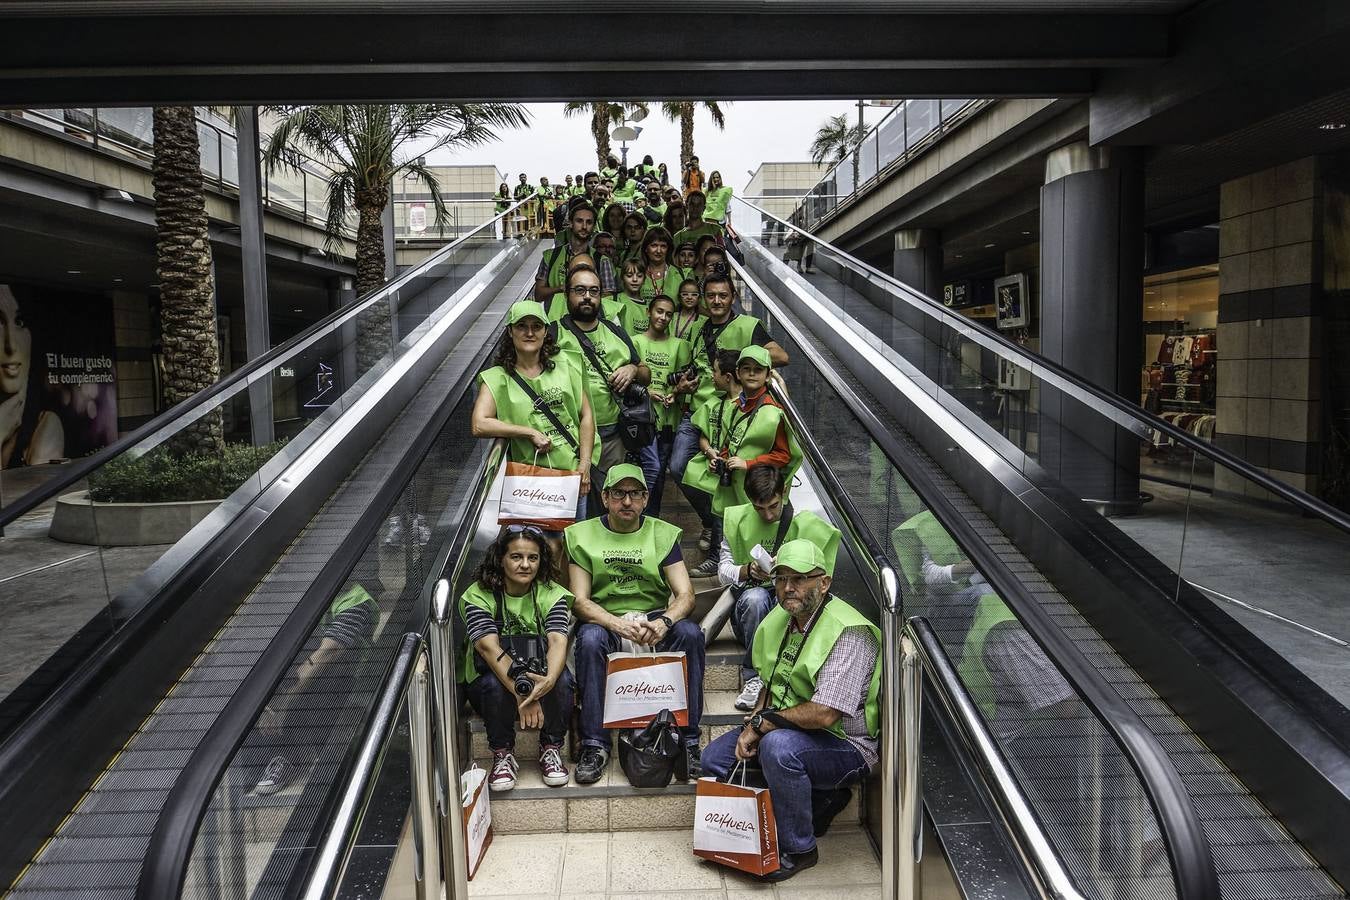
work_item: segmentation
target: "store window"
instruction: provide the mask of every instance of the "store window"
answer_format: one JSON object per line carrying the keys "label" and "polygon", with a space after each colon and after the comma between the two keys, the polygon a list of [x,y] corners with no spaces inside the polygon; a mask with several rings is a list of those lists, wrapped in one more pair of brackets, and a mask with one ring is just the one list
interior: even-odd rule
{"label": "store window", "polygon": [[[1145,409],[1203,440],[1214,440],[1218,353],[1217,322],[1219,289],[1218,264],[1209,264],[1145,276],[1143,301],[1144,365],[1141,381],[1141,403]],[[1141,474],[1158,478],[1209,487],[1212,483],[1212,472],[1206,459],[1192,460],[1192,453],[1157,431],[1143,451]]]}

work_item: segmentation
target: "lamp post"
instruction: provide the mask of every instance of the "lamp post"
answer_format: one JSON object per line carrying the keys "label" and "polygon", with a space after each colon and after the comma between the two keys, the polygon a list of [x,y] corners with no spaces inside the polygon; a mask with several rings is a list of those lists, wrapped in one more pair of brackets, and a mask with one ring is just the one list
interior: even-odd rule
{"label": "lamp post", "polygon": [[621,141],[621,163],[626,169],[627,165],[627,142],[637,140],[643,130],[641,126],[630,126],[628,122],[637,123],[642,121],[649,115],[645,109],[637,108],[630,115],[625,117],[623,121],[611,134],[611,139]]}

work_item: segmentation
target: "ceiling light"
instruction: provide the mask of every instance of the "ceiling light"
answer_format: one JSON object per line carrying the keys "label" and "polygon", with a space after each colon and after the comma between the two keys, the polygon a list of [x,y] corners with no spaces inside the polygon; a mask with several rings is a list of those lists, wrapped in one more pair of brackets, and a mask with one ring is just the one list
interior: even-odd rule
{"label": "ceiling light", "polygon": [[1330,122],[1325,122],[1318,126],[1319,130],[1330,131],[1338,131],[1346,128],[1347,127],[1345,122],[1335,121],[1328,121]]}
{"label": "ceiling light", "polygon": [[303,308],[292,308],[293,313],[294,312],[299,313],[303,312]]}
{"label": "ceiling light", "polygon": [[962,254],[956,253],[958,254],[954,254],[954,259],[959,259],[964,258]]}
{"label": "ceiling light", "polygon": [[124,279],[121,277],[114,277],[112,280],[113,283],[122,283]]}
{"label": "ceiling light", "polygon": [[67,275],[80,275],[82,274],[81,270],[67,270]]}
{"label": "ceiling light", "polygon": [[984,246],[985,249],[990,249],[995,248],[996,244],[992,242],[990,243],[986,243]]}
{"label": "ceiling light", "polygon": [[1025,230],[1020,233],[1024,236],[1028,236],[1032,234],[1032,232],[1028,230]]}
{"label": "ceiling light", "polygon": [[124,190],[113,188],[105,188],[100,191],[100,196],[103,200],[126,203],[133,203],[135,202],[131,194]]}

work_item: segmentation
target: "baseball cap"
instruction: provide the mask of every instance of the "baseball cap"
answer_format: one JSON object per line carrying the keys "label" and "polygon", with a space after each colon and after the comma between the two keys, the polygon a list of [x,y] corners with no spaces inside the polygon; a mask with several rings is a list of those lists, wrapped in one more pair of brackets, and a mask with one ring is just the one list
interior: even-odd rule
{"label": "baseball cap", "polygon": [[621,463],[610,468],[603,483],[603,489],[607,490],[613,487],[623,480],[631,478],[639,482],[645,489],[647,486],[644,475],[640,467],[630,463]]}
{"label": "baseball cap", "polygon": [[513,325],[525,318],[531,316],[538,318],[541,322],[548,323],[549,319],[542,304],[533,300],[521,300],[512,304],[508,311],[507,325]]}
{"label": "baseball cap", "polygon": [[743,349],[740,354],[737,361],[738,366],[743,361],[750,360],[755,362],[765,368],[772,368],[769,353],[765,347],[754,345],[750,345]]}
{"label": "baseball cap", "polygon": [[811,574],[817,570],[826,571],[826,566],[822,552],[816,544],[807,539],[796,539],[784,543],[779,549],[774,562],[774,574],[784,569],[803,574]]}

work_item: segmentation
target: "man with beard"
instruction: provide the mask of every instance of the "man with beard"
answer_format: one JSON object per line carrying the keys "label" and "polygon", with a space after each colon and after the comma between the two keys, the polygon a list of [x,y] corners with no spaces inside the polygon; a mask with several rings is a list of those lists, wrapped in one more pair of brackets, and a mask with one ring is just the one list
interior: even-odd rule
{"label": "man with beard", "polygon": [[628,390],[650,384],[650,371],[641,363],[636,348],[623,329],[601,316],[602,292],[600,277],[595,268],[583,265],[573,268],[566,277],[566,294],[568,313],[551,326],[563,351],[572,354],[585,373],[585,386],[602,446],[599,468],[605,472],[624,460],[626,452],[618,431],[619,400]]}
{"label": "man with beard", "polygon": [[[533,290],[534,299],[543,304],[548,304],[552,296],[563,286],[572,256],[582,253],[592,254],[591,240],[595,230],[597,213],[589,203],[579,202],[571,206],[569,213],[569,225],[566,231],[566,239],[557,245],[543,251]],[[607,258],[599,258],[595,267],[604,296],[613,296],[617,291],[617,277],[612,264]]]}
{"label": "man with beard", "polygon": [[784,542],[774,560],[772,575],[778,605],[765,616],[755,633],[752,651],[753,664],[763,684],[755,709],[739,732],[732,731],[714,740],[702,753],[703,772],[724,779],[738,761],[758,759],[772,797],[778,837],[780,868],[762,879],[780,882],[817,863],[816,838],[824,834],[834,816],[848,804],[851,785],[861,780],[879,761],[880,630],[846,601],[830,594],[831,581],[821,549],[808,539]]}

